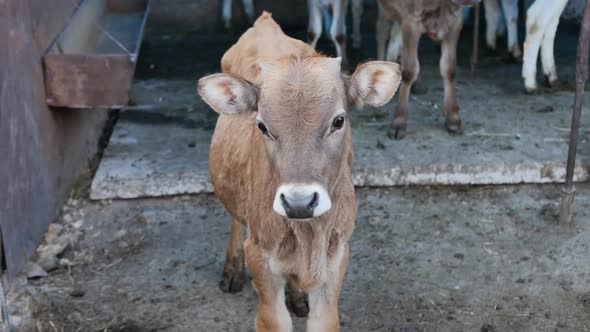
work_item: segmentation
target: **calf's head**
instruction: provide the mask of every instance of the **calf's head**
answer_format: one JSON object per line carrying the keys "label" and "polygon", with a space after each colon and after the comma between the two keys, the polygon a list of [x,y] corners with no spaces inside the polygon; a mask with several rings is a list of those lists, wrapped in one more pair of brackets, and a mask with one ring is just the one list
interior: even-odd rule
{"label": "calf's head", "polygon": [[320,216],[330,210],[332,203],[331,197],[351,151],[351,131],[347,111],[350,105],[360,106],[367,104],[374,106],[381,106],[389,101],[399,86],[400,78],[399,65],[389,62],[369,62],[359,66],[352,76],[341,76],[340,58],[312,57],[308,58],[288,58],[261,64],[261,84],[255,84],[233,74],[215,74],[199,79],[199,94],[217,113],[228,115],[233,115],[245,112],[257,112],[256,123],[248,124],[256,127],[264,142],[267,155],[279,184],[272,204],[275,212],[290,219],[307,219]]}

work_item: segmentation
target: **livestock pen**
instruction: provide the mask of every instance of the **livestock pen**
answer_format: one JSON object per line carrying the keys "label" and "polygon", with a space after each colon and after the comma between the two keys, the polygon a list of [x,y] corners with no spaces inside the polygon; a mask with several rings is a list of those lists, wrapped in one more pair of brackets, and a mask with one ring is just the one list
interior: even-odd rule
{"label": "livestock pen", "polygon": [[[9,163],[0,163],[0,183],[11,190],[0,191],[4,265],[10,278],[5,280],[7,318],[15,331],[254,331],[257,300],[248,272],[242,291],[233,295],[219,290],[231,220],[214,194],[208,171],[209,144],[218,117],[197,94],[197,79],[220,71],[220,58],[249,26],[239,1],[234,1],[232,25],[228,31],[221,16],[221,1],[126,1],[140,6],[118,9],[146,15],[115,26],[99,20],[97,29],[91,10],[76,23],[83,1],[5,1],[0,6],[0,38],[14,46],[0,55],[2,83],[0,133],[16,143],[6,150]],[[456,92],[462,120],[462,133],[453,136],[445,131],[439,44],[423,35],[419,45],[420,75],[410,98],[406,137],[397,141],[389,128],[398,97],[384,106],[353,110],[349,115],[353,135],[355,187],[359,214],[350,244],[350,263],[340,298],[340,323],[342,331],[584,331],[590,329],[590,185],[590,119],[586,113],[590,95],[583,96],[577,162],[572,175],[577,187],[573,221],[569,226],[558,223],[575,91],[576,56],[580,27],[579,20],[561,19],[554,48],[561,85],[526,95],[521,76],[522,63],[510,61],[502,38],[495,53],[486,50],[484,25],[480,27],[477,75],[469,73],[474,29],[471,17],[465,21],[457,49]],[[48,80],[43,56],[52,55],[69,65],[67,46],[88,55],[83,27],[89,24],[111,51],[136,59],[115,74],[103,69],[93,72],[99,92],[71,93],[86,84],[85,79],[67,72],[60,80]],[[305,1],[267,1],[255,1],[256,14],[269,10],[288,36],[307,41],[307,9]],[[376,1],[364,1],[359,50],[348,43],[349,74],[360,64],[377,57],[375,24],[379,15]],[[328,56],[337,55],[328,31],[320,37],[317,49]],[[49,93],[65,99],[87,96],[85,105],[57,104],[57,99],[47,101]],[[526,35],[522,8],[519,32],[521,47]],[[293,316],[294,329],[304,331],[305,319]],[[574,0],[567,9],[581,14],[581,7]],[[348,11],[348,32],[352,31],[352,14]],[[113,87],[107,95],[101,86]]]}

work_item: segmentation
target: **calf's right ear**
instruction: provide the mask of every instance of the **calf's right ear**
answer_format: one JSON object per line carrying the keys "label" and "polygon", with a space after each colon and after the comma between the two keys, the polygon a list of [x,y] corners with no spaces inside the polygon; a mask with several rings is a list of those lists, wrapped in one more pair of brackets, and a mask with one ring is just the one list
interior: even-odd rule
{"label": "calf's right ear", "polygon": [[200,79],[198,83],[198,93],[211,108],[219,114],[232,115],[238,114],[244,112],[255,111],[257,107],[258,97],[258,88],[250,82],[240,77],[230,74],[213,74]]}

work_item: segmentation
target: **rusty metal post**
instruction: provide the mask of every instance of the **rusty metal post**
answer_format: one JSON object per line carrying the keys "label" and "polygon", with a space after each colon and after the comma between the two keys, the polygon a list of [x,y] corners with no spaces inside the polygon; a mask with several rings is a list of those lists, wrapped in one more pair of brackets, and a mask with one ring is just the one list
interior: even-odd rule
{"label": "rusty metal post", "polygon": [[471,63],[471,74],[475,76],[475,72],[478,59],[478,46],[479,34],[480,12],[480,4],[479,2],[474,5],[474,18],[473,41],[473,51],[470,63]]}
{"label": "rusty metal post", "polygon": [[573,183],[573,177],[578,139],[583,95],[586,81],[588,77],[588,58],[590,39],[590,0],[586,0],[579,40],[577,52],[576,77],[576,86],[571,128],[565,183],[562,193],[562,199],[559,219],[561,223],[567,224],[572,222],[573,214],[572,206],[574,198],[575,190]]}

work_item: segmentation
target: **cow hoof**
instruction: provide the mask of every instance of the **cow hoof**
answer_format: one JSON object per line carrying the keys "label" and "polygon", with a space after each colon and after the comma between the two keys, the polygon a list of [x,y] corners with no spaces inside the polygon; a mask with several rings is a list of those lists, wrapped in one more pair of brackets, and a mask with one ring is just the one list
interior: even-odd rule
{"label": "cow hoof", "polygon": [[507,64],[518,64],[522,62],[522,59],[514,56],[514,55],[509,53],[509,54],[502,59],[503,62]]}
{"label": "cow hoof", "polygon": [[552,90],[558,90],[561,86],[561,84],[559,80],[558,79],[554,79],[553,81],[547,76],[545,74],[544,79],[544,86]]}
{"label": "cow hoof", "polygon": [[229,293],[236,293],[242,291],[245,280],[245,270],[240,271],[234,271],[224,272],[221,280],[219,284],[220,289],[224,292]]}
{"label": "cow hoof", "polygon": [[525,94],[530,95],[535,95],[540,93],[540,91],[535,87],[526,87],[525,85]]}
{"label": "cow hoof", "polygon": [[494,48],[488,45],[486,45],[486,55],[492,57],[493,57],[497,56],[497,52],[496,48]]}
{"label": "cow hoof", "polygon": [[448,122],[445,125],[447,130],[449,134],[456,135],[460,135],[462,134],[461,121],[459,120],[460,121]]}
{"label": "cow hoof", "polygon": [[393,128],[393,127],[389,129],[387,136],[391,139],[400,140],[404,138],[405,138],[406,133],[406,129],[404,128]]}
{"label": "cow hoof", "polygon": [[406,134],[407,121],[401,117],[395,117],[393,121],[390,126],[390,129],[388,133],[388,138],[393,139],[400,140],[404,138]]}
{"label": "cow hoof", "polygon": [[295,316],[303,318],[308,316],[309,312],[309,305],[307,296],[305,293],[301,292],[294,294],[290,292],[287,292],[286,303],[287,307]]}

